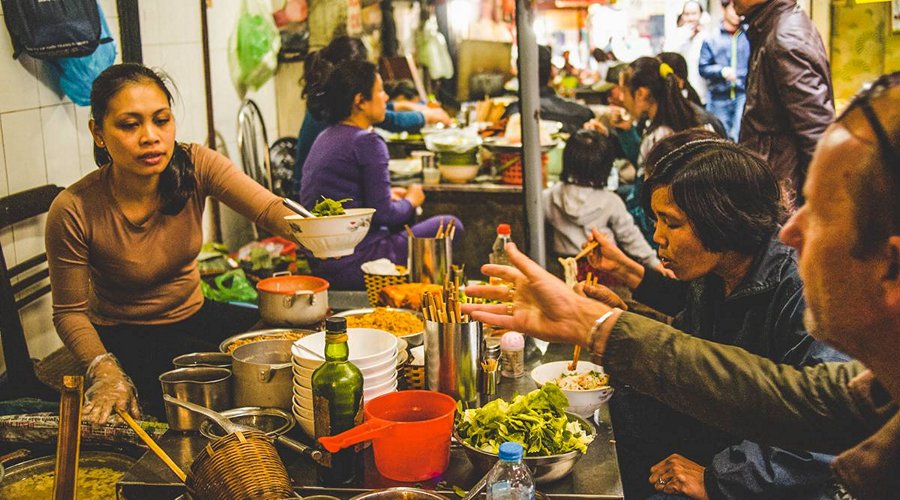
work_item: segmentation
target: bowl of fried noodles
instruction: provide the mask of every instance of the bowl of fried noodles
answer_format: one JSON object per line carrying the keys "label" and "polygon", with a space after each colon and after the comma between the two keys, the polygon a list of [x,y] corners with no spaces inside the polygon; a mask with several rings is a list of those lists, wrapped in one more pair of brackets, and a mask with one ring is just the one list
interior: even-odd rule
{"label": "bowl of fried noodles", "polygon": [[590,417],[602,404],[607,402],[613,396],[613,388],[609,386],[609,377],[604,371],[602,366],[585,361],[579,361],[575,370],[569,370],[569,361],[558,361],[540,365],[532,370],[531,377],[538,385],[551,384],[557,385],[567,397],[569,402],[568,411],[584,417]]}
{"label": "bowl of fried noodles", "polygon": [[335,316],[346,317],[348,328],[368,328],[387,331],[404,340],[412,347],[422,345],[424,337],[424,322],[420,313],[415,310],[385,307],[378,307],[349,310],[335,314]]}

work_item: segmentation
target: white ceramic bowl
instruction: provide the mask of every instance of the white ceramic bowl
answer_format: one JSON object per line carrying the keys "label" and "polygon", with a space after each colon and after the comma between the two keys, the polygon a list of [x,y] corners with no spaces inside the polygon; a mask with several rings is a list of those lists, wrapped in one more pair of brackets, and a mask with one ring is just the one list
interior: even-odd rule
{"label": "white ceramic bowl", "polygon": [[[361,368],[357,366],[365,377],[370,374],[379,373],[397,365],[403,360],[399,359],[405,354],[399,350],[396,355],[385,359],[375,364]],[[309,379],[312,375],[315,369],[300,365],[297,359],[292,357],[292,369],[293,375]],[[321,360],[317,360],[319,363],[316,368],[322,364]]]}
{"label": "white ceramic bowl", "polygon": [[315,257],[320,258],[340,257],[352,254],[356,246],[365,236],[369,230],[375,209],[371,208],[352,208],[346,210],[345,214],[341,215],[310,218],[305,218],[299,215],[294,215],[285,217],[291,228],[293,237],[302,245],[311,251]]}
{"label": "white ceramic bowl", "polygon": [[[613,388],[608,386],[599,389],[574,391],[570,390],[563,390],[569,401],[568,411],[583,417],[590,417],[600,406],[611,398],[613,393]],[[542,364],[531,371],[531,378],[540,386],[559,377],[565,373],[572,373],[568,368],[569,361],[558,361]],[[585,373],[591,371],[603,372],[602,366],[584,361],[579,361],[575,373]]]}
{"label": "white ceramic bowl", "polygon": [[363,397],[365,403],[375,398],[388,393],[396,391],[398,384],[396,379],[395,379],[379,386],[366,391],[364,388],[364,392]]}
{"label": "white ceramic bowl", "polygon": [[310,420],[314,420],[314,415],[312,410],[304,408],[299,405],[297,400],[295,398],[293,408],[295,413],[296,413],[301,417]]}
{"label": "white ceramic bowl", "polygon": [[442,179],[450,183],[462,184],[470,181],[476,177],[480,168],[480,165],[448,165],[440,164],[439,168]]}
{"label": "white ceramic bowl", "polygon": [[[390,359],[396,361],[398,342],[397,337],[388,332],[380,330],[363,328],[348,328],[347,332],[348,336],[349,360],[361,370],[381,364]],[[324,357],[325,341],[325,332],[317,332],[296,341],[292,347],[293,361],[301,367],[313,369],[324,363],[323,359],[317,358],[306,350],[297,346],[301,345],[315,353],[321,353]]]}
{"label": "white ceramic bowl", "polygon": [[[397,377],[397,371],[395,367],[392,366],[380,372],[371,374],[363,374],[364,380],[364,390],[371,389]],[[294,371],[293,382],[295,389],[299,387],[311,391],[311,377],[300,376]],[[311,399],[311,392],[309,395]]]}
{"label": "white ceramic bowl", "polygon": [[315,434],[315,429],[314,420],[306,418],[302,416],[298,413],[298,408],[295,406],[293,409],[293,415],[295,419],[304,431],[310,438],[314,438]]}

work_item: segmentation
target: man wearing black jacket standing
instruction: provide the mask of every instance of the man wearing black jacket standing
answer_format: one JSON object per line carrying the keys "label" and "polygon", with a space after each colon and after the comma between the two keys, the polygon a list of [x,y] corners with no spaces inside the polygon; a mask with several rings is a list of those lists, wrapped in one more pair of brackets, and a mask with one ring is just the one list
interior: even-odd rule
{"label": "man wearing black jacket standing", "polygon": [[751,48],[747,85],[746,103],[741,123],[740,142],[765,158],[779,179],[784,193],[786,209],[792,211],[800,204],[798,199],[815,146],[834,117],[834,103],[829,63],[823,42],[808,14],[801,9],[796,0],[734,0],[734,6],[738,14],[745,16]]}

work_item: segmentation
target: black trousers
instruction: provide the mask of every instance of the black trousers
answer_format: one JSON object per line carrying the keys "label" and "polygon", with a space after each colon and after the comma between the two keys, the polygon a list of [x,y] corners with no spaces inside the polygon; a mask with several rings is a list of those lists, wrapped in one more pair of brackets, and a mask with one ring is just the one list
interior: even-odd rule
{"label": "black trousers", "polygon": [[259,321],[259,315],[257,310],[207,300],[199,311],[187,319],[174,323],[158,325],[135,325],[123,324],[111,326],[94,325],[106,349],[118,358],[124,370],[134,381],[143,412],[165,421],[165,414],[159,377],[164,372],[173,369],[172,359],[179,355],[194,352],[218,352],[220,342],[229,336],[246,331]]}

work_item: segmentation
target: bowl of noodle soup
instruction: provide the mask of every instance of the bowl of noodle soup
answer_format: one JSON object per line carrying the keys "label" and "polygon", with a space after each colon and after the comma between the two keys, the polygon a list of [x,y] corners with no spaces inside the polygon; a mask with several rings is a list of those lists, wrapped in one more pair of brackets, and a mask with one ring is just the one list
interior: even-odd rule
{"label": "bowl of noodle soup", "polygon": [[586,361],[579,361],[575,370],[568,370],[569,361],[557,361],[540,365],[532,370],[531,377],[539,387],[547,383],[557,384],[567,397],[569,402],[568,411],[583,417],[590,417],[598,408],[612,397],[613,388],[609,386],[609,377],[604,371],[602,366]]}

